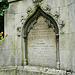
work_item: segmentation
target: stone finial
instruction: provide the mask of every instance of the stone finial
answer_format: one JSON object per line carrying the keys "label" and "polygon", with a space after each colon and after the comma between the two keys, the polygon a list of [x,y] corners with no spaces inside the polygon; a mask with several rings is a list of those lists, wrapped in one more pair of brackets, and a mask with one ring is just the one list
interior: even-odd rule
{"label": "stone finial", "polygon": [[35,3],[38,3],[44,0],[32,0],[34,4]]}

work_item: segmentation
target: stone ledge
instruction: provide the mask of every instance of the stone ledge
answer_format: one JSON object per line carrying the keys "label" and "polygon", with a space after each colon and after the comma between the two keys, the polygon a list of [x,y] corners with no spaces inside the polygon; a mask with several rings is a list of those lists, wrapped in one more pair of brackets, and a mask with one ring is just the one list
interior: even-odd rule
{"label": "stone ledge", "polygon": [[43,67],[33,66],[23,66],[25,67],[21,66],[18,66],[17,69],[17,71],[20,71],[25,72],[23,71],[30,72],[35,72],[48,74],[57,75],[66,75],[66,71],[64,70],[60,70],[52,69],[47,67]]}
{"label": "stone ledge", "polygon": [[16,70],[17,67],[15,66],[7,66],[5,67],[0,67],[0,71],[9,71]]}
{"label": "stone ledge", "polygon": [[[47,67],[34,66],[30,66],[28,65],[26,66],[12,66],[0,67],[0,74],[4,75],[4,74],[8,75],[12,74],[13,75],[13,74],[16,75],[71,75],[75,74],[74,72],[72,73],[68,71],[64,70],[59,70]],[[8,73],[9,73],[10,74],[8,74]]]}

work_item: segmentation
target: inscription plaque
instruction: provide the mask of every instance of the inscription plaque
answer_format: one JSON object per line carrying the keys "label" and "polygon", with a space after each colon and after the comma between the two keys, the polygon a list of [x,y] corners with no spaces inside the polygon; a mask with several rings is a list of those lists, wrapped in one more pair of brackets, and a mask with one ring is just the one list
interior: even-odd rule
{"label": "inscription plaque", "polygon": [[54,31],[53,32],[53,28],[48,28],[48,24],[45,22],[45,18],[41,16],[40,16],[37,21],[37,22],[33,27],[33,29],[31,29],[28,35],[27,47],[28,53],[28,64],[30,65],[41,66],[45,66],[52,67],[52,68],[56,66],[56,35]]}

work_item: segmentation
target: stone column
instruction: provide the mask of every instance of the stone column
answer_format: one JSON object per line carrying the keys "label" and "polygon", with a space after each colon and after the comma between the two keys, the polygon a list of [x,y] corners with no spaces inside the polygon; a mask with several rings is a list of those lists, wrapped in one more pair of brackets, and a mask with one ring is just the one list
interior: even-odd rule
{"label": "stone column", "polygon": [[60,69],[60,59],[59,48],[59,34],[56,34],[56,44],[57,42],[56,46],[57,44],[56,48],[57,47],[56,51],[57,49],[56,53],[57,51],[56,56],[57,57],[56,60],[57,58],[56,63],[57,67],[56,65],[57,69]]}
{"label": "stone column", "polygon": [[26,47],[27,43],[27,35],[25,35],[23,36],[24,40],[24,44],[22,45],[24,45],[23,49],[24,47],[23,51],[24,59],[23,58],[24,61],[23,62],[24,66],[27,65],[27,45]]}

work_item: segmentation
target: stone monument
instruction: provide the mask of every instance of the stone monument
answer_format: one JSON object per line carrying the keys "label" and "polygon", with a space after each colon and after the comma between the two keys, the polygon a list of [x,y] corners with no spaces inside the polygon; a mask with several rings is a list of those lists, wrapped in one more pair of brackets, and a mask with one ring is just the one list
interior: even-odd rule
{"label": "stone monument", "polygon": [[5,10],[4,11],[4,35],[8,34],[7,39],[6,37],[0,45],[0,75],[75,75],[75,39],[74,41],[75,33],[75,12],[74,14],[75,8],[75,1],[73,0],[69,1],[71,0],[8,0],[9,4],[9,8]]}

